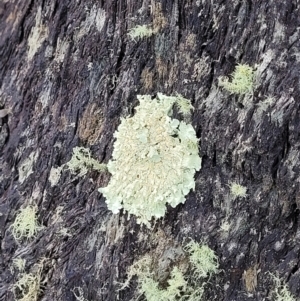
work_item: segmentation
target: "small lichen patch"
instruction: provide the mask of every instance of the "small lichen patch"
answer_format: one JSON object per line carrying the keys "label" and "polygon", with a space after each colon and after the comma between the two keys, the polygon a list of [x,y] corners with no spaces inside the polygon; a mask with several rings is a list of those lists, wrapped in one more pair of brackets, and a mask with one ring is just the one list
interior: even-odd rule
{"label": "small lichen patch", "polygon": [[79,170],[79,175],[81,176],[85,175],[88,171],[90,169],[96,170],[100,172],[106,170],[106,165],[100,163],[96,160],[91,157],[91,154],[89,149],[82,147],[75,147],[73,150],[73,154],[71,159],[70,161],[66,163],[67,168],[69,169],[71,173],[76,174],[77,174]]}
{"label": "small lichen patch", "polygon": [[128,33],[128,34],[132,40],[141,39],[145,37],[149,37],[155,33],[153,29],[148,25],[137,25],[137,26],[130,29]]}
{"label": "small lichen patch", "polygon": [[243,94],[252,93],[253,89],[254,73],[254,69],[248,65],[246,64],[238,64],[235,69],[233,73],[231,75],[231,81],[226,77],[220,77],[219,80],[219,86],[223,87],[229,92],[233,94]]}
{"label": "small lichen patch", "polygon": [[128,276],[126,281],[120,290],[127,288],[133,276],[137,276],[137,281],[138,285],[137,289],[138,293],[138,300],[143,294],[147,301],[201,301],[207,283],[206,278],[217,272],[219,266],[217,257],[213,251],[208,246],[198,244],[193,241],[185,247],[186,255],[189,259],[191,272],[182,269],[180,265],[176,264],[172,269],[166,282],[166,285],[162,285],[157,279],[160,272],[155,265],[155,259],[148,254],[147,254],[133,264],[128,270]]}
{"label": "small lichen patch", "polygon": [[26,260],[21,258],[22,257],[16,257],[18,258],[14,258],[13,261],[13,265],[19,272],[23,272],[25,269]]}
{"label": "small lichen patch", "polygon": [[44,262],[48,259],[44,258],[39,261],[39,263],[34,266],[34,272],[30,273],[21,273],[19,277],[19,280],[13,285],[12,290],[17,301],[37,301],[38,299],[39,294],[41,290],[41,271],[42,273]]}
{"label": "small lichen patch", "polygon": [[117,131],[114,133],[115,141],[112,157],[107,166],[112,176],[108,187],[98,189],[105,196],[108,207],[113,213],[118,213],[122,207],[130,214],[137,216],[138,221],[148,225],[152,217],[159,218],[165,215],[167,203],[174,207],[185,201],[185,197],[195,186],[194,173],[201,168],[201,159],[198,153],[198,140],[193,125],[168,117],[175,102],[185,114],[191,107],[182,96],[168,96],[158,93],[158,97],[152,100],[150,95],[138,96],[140,104],[136,109],[136,114],[132,117],[122,119]]}
{"label": "small lichen patch", "polygon": [[29,49],[28,52],[28,59],[31,60],[48,36],[48,27],[45,26],[42,21],[42,9],[40,6],[37,11],[35,21],[35,25],[32,29],[29,36],[28,41],[28,45]]}
{"label": "small lichen patch", "polygon": [[201,245],[192,240],[192,241],[188,243],[185,247],[185,251],[189,253],[189,259],[191,263],[194,267],[195,268],[195,272],[199,278],[205,278],[213,274],[217,273],[219,265],[217,256],[216,255],[212,249],[211,249],[206,245]]}
{"label": "small lichen patch", "polygon": [[19,182],[22,184],[33,172],[33,166],[36,161],[38,157],[39,152],[32,152],[27,159],[24,160],[20,165],[18,169],[19,177]]}
{"label": "small lichen patch", "polygon": [[101,172],[106,170],[107,166],[104,164],[99,163],[99,162],[91,157],[91,153],[89,149],[82,147],[74,147],[72,156],[71,160],[61,166],[56,168],[52,167],[50,171],[50,174],[48,179],[52,187],[57,185],[62,173],[65,168],[69,170],[73,174],[77,174],[78,176],[82,176],[86,175],[89,170],[95,170]]}
{"label": "small lichen patch", "polygon": [[39,292],[40,292],[40,276],[38,275],[29,274],[23,273],[20,278],[14,285],[13,289],[16,300],[23,301],[37,301]]}
{"label": "small lichen patch", "polygon": [[34,237],[37,233],[42,228],[38,223],[36,213],[37,215],[37,209],[38,209],[36,205],[29,205],[24,208],[20,209],[19,212],[16,217],[14,222],[11,226],[12,230],[12,234],[14,238],[18,241],[22,239],[23,238],[29,238]]}
{"label": "small lichen patch", "polygon": [[[75,297],[77,301],[89,301],[84,297],[84,293],[82,288],[80,287],[74,287],[71,291],[73,292],[74,296]],[[75,292],[78,291],[78,293]]]}
{"label": "small lichen patch", "polygon": [[246,187],[234,182],[232,183],[231,183],[230,187],[230,191],[231,195],[235,198],[241,197],[243,198],[247,196],[247,189]]}
{"label": "small lichen patch", "polygon": [[272,292],[271,293],[274,301],[296,301],[296,299],[291,293],[289,290],[288,286],[277,276],[271,274],[272,279],[273,277],[274,284],[274,288]]}
{"label": "small lichen patch", "polygon": [[63,166],[61,166],[56,168],[52,167],[51,166],[50,174],[48,179],[51,185],[51,187],[53,187],[57,185],[61,176],[62,170],[63,170]]}

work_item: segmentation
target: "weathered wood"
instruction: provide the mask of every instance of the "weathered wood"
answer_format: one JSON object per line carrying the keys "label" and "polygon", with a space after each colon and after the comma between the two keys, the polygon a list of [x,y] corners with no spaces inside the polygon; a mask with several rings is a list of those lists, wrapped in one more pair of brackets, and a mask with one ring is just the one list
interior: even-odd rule
{"label": "weathered wood", "polygon": [[[14,300],[11,288],[18,277],[18,272],[12,268],[12,260],[19,256],[26,259],[26,272],[31,271],[41,258],[47,258],[42,271],[43,288],[38,300],[75,300],[73,287],[82,287],[86,300],[130,300],[134,295],[135,286],[118,293],[118,283],[126,280],[126,270],[139,256],[149,252],[159,257],[162,250],[179,247],[191,237],[198,241],[205,241],[218,255],[222,271],[210,280],[206,294],[206,300],[263,300],[270,298],[274,283],[268,273],[278,273],[296,297],[300,297],[299,245],[299,169],[300,126],[299,105],[300,35],[299,28],[300,5],[298,0],[280,1],[167,0],[161,2],[152,0],[136,1],[129,0],[93,1],[37,1],[1,0],[0,8],[0,109],[9,110],[0,116],[0,180],[0,236],[1,242],[0,265],[0,300]],[[185,203],[173,209],[150,230],[137,225],[133,216],[128,220],[126,214],[113,215],[106,208],[105,200],[97,190],[108,183],[110,174],[93,172],[79,178],[65,170],[57,186],[51,187],[48,179],[51,168],[60,166],[70,160],[74,146],[90,147],[94,158],[105,163],[110,159],[113,148],[113,134],[122,118],[134,113],[137,94],[154,94],[159,92],[171,95],[177,92],[192,100],[195,109],[192,115],[192,122],[199,138],[203,166],[196,176],[196,191],[189,194]],[[15,218],[18,209],[32,199],[37,204],[39,221],[45,227],[34,239],[16,244],[9,228]],[[230,75],[237,64],[243,63],[256,67],[256,81],[253,96],[235,96],[218,87],[218,77]],[[133,41],[127,34],[129,29],[142,24],[152,25],[156,32],[153,36]],[[233,200],[229,186],[233,181],[247,187],[247,197]],[[22,173],[21,168],[27,158],[32,158],[32,168]],[[268,98],[273,100],[269,106],[264,101]]]}

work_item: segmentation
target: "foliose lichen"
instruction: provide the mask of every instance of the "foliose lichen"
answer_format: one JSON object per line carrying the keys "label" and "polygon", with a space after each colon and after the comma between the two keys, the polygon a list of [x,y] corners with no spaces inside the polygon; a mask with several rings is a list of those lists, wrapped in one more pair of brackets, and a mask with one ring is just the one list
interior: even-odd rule
{"label": "foliose lichen", "polygon": [[165,215],[167,203],[174,207],[185,202],[185,197],[195,186],[194,174],[201,168],[201,159],[198,153],[198,140],[194,129],[191,124],[170,117],[173,105],[177,104],[185,113],[191,106],[190,102],[180,95],[168,96],[158,93],[157,98],[152,99],[150,95],[137,96],[140,103],[133,117],[123,118],[114,136],[116,138],[112,158],[107,164],[108,170],[112,176],[107,187],[98,189],[106,199],[107,206],[114,213],[118,213],[122,208],[137,217],[138,222],[148,225],[152,217],[159,218]]}

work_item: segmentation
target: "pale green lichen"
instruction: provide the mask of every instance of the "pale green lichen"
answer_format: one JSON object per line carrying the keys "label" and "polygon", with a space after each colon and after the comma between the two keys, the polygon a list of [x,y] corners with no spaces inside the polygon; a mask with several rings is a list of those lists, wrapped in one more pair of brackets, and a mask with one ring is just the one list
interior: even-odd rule
{"label": "pale green lichen", "polygon": [[21,258],[22,257],[16,257],[18,258],[14,258],[12,264],[13,262],[13,266],[20,272],[23,272],[25,270],[26,260]]}
{"label": "pale green lichen", "polygon": [[273,279],[274,284],[274,288],[271,293],[274,301],[295,301],[297,300],[291,293],[288,287],[278,276],[271,274],[271,276]]}
{"label": "pale green lichen", "polygon": [[230,184],[230,191],[231,195],[235,198],[234,199],[239,197],[243,198],[247,196],[247,189],[246,187],[234,182]]}
{"label": "pale green lichen", "polygon": [[29,205],[25,207],[20,209],[19,212],[16,217],[14,222],[11,226],[12,232],[13,237],[18,241],[22,239],[23,238],[31,238],[35,236],[39,230],[43,228],[38,224],[37,217],[37,206],[35,205]]}
{"label": "pale green lichen", "polygon": [[128,33],[129,37],[134,40],[139,39],[146,37],[149,37],[155,33],[155,32],[150,26],[146,25],[138,25],[135,27],[130,29]]}
{"label": "pale green lichen", "polygon": [[162,287],[160,283],[156,280],[158,271],[155,270],[154,265],[154,259],[148,254],[137,261],[128,269],[128,277],[121,289],[122,290],[128,287],[129,283],[133,276],[137,276],[138,288],[137,286],[138,296],[135,300],[139,300],[142,295],[144,296],[147,301],[201,301],[202,299],[207,282],[205,282],[206,278],[218,272],[218,268],[219,266],[217,257],[214,252],[208,246],[199,244],[193,241],[192,241],[185,247],[186,255],[189,259],[191,271],[193,271],[188,273],[183,271],[179,266],[175,265],[172,269],[166,286]]}
{"label": "pale green lichen", "polygon": [[246,64],[238,64],[235,69],[233,73],[231,75],[230,80],[226,77],[220,77],[219,80],[219,85],[231,93],[239,94],[243,94],[252,93],[253,91],[254,73],[254,69],[248,65]]}
{"label": "pale green lichen", "polygon": [[[108,186],[99,190],[105,196],[108,207],[113,213],[117,213],[123,208],[130,214],[137,216],[139,222],[148,225],[152,217],[159,218],[165,215],[167,203],[174,207],[185,202],[185,197],[195,186],[194,173],[201,168],[201,159],[198,153],[198,140],[192,125],[169,117],[172,111],[172,107],[178,100],[178,96],[168,96],[158,93],[157,99],[152,99],[150,95],[138,96],[140,104],[136,109],[136,114],[132,117],[122,119],[117,131],[114,133],[115,141],[112,157],[107,166],[112,176]],[[183,102],[180,97],[179,105]]]}
{"label": "pale green lichen", "polygon": [[195,268],[195,274],[196,272],[198,278],[205,278],[211,275],[216,273],[218,270],[219,265],[217,256],[216,255],[212,249],[211,249],[206,245],[201,245],[192,240],[192,241],[187,244],[185,248],[185,249],[189,254],[189,259],[191,263]]}
{"label": "pale green lichen", "polygon": [[20,276],[19,280],[14,284],[13,288],[13,292],[17,301],[36,301],[38,300],[38,296],[40,292],[40,287],[41,277],[39,273],[35,274],[31,273],[22,273]]}
{"label": "pale green lichen", "polygon": [[107,169],[106,165],[99,162],[91,157],[91,153],[89,149],[82,147],[74,147],[72,156],[71,160],[61,166],[56,168],[52,167],[50,171],[49,177],[48,179],[52,187],[58,184],[60,178],[62,173],[65,168],[69,170],[73,174],[77,174],[78,176],[82,176],[86,175],[89,170],[95,170],[99,172],[105,171]]}
{"label": "pale green lichen", "polygon": [[40,293],[42,285],[41,284],[41,276],[44,265],[44,263],[49,259],[45,258],[41,258],[38,263],[33,266],[32,272],[28,273],[23,272],[19,275],[19,279],[18,280],[12,287],[12,291],[14,294],[16,300],[21,301],[37,301]]}
{"label": "pale green lichen", "polygon": [[72,174],[77,174],[79,170],[79,175],[82,176],[86,174],[87,173],[89,169],[95,170],[101,172],[106,170],[106,165],[100,163],[96,160],[91,157],[91,154],[89,149],[82,147],[74,147],[73,149],[73,153],[72,157],[70,161],[66,163],[67,168],[69,169]]}

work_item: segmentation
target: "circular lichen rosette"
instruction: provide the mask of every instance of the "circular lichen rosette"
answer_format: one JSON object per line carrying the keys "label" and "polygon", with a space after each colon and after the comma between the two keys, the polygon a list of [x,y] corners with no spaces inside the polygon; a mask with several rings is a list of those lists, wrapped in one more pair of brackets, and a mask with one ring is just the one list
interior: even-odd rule
{"label": "circular lichen rosette", "polygon": [[123,119],[114,135],[116,139],[112,156],[107,166],[112,176],[107,187],[98,189],[106,199],[107,206],[114,213],[118,213],[122,208],[137,217],[138,221],[148,225],[152,217],[159,218],[165,215],[167,203],[174,207],[185,201],[185,197],[191,189],[195,188],[194,174],[201,168],[201,159],[198,153],[198,140],[192,125],[172,118],[169,116],[175,103],[183,108],[191,108],[189,101],[180,96],[166,96],[159,93],[157,98],[152,100],[150,95],[138,96],[140,103],[134,116]]}

